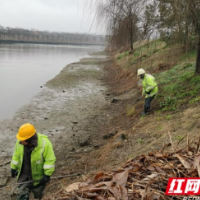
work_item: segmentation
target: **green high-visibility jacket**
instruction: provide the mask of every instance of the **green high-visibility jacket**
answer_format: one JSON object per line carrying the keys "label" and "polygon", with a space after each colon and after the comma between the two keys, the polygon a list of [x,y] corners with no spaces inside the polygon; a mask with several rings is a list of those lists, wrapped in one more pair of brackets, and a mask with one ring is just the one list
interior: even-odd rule
{"label": "green high-visibility jacket", "polygon": [[[145,98],[149,98],[157,94],[158,92],[157,82],[156,84],[155,79],[152,75],[146,74],[145,74],[143,81],[142,79],[143,89],[143,94],[145,94]],[[150,94],[147,94],[148,93]]]}
{"label": "green high-visibility jacket", "polygon": [[[43,135],[44,134],[37,133],[38,137],[38,143],[37,147],[35,147],[31,154],[31,167],[32,177],[33,181],[37,180],[41,180],[44,174],[48,176],[51,176],[55,170],[55,164],[56,158],[54,154],[53,148],[51,143],[47,136]],[[11,168],[14,169],[18,171],[18,175],[17,179],[18,179],[21,171],[23,161],[24,149],[24,145],[21,144],[18,140],[15,145],[15,149],[12,157],[11,164]],[[32,184],[36,185],[40,183],[39,182],[35,182]]]}

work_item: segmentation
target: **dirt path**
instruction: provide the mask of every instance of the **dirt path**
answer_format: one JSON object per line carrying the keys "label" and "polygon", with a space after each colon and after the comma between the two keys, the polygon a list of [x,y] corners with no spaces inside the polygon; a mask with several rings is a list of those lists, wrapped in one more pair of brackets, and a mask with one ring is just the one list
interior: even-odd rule
{"label": "dirt path", "polygon": [[[92,138],[98,131],[99,124],[90,124],[88,127],[88,123],[91,119],[95,119],[101,112],[102,119],[106,117],[103,114],[104,109],[110,102],[105,99],[106,88],[101,80],[104,74],[103,68],[109,60],[103,56],[99,55],[95,55],[96,58],[83,59],[79,62],[68,65],[54,78],[46,83],[41,92],[33,98],[30,104],[26,105],[19,110],[12,119],[2,121],[0,125],[0,157],[1,161],[0,164],[10,160],[16,139],[16,134],[18,130],[19,126],[27,122],[34,124],[38,132],[48,135],[53,144],[55,153],[57,158],[56,169],[54,176],[72,173],[79,173],[84,174],[87,170],[84,165],[74,167],[80,157],[81,158],[80,154],[85,154],[99,147]],[[6,180],[8,185],[16,182],[8,177],[10,174],[10,169],[9,164],[0,167],[1,176],[0,179],[0,186],[5,184]],[[0,190],[0,196],[8,200],[10,191],[6,190]],[[94,123],[102,123],[102,122],[97,121]]]}

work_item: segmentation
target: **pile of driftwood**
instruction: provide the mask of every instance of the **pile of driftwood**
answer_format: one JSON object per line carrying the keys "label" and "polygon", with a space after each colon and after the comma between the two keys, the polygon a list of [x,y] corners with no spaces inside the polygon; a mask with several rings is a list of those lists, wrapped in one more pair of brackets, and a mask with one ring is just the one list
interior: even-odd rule
{"label": "pile of driftwood", "polygon": [[[187,145],[183,148],[178,150],[171,141],[169,144],[164,146],[162,150],[149,153],[146,155],[142,155],[129,160],[125,164],[125,165],[109,174],[105,173],[100,173],[95,176],[92,180],[88,180],[84,182],[75,183],[60,191],[56,195],[56,200],[84,200],[88,199],[99,200],[133,200],[137,199],[150,200],[173,199],[184,199],[180,196],[166,196],[165,193],[169,177],[199,177],[200,173],[200,157],[199,144],[197,143],[189,144],[189,141],[187,141]],[[165,148],[170,146],[170,151]],[[170,141],[171,139],[170,135],[169,133]]]}

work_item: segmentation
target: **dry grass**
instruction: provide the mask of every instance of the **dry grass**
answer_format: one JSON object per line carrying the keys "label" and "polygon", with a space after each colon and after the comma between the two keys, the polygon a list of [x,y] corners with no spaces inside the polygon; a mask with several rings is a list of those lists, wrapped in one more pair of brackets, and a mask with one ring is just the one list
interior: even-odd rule
{"label": "dry grass", "polygon": [[130,117],[135,114],[136,110],[135,105],[128,105],[127,108],[127,116]]}
{"label": "dry grass", "polygon": [[[96,160],[96,164],[99,166],[105,165],[109,160],[109,156],[114,149],[119,148],[123,146],[124,146],[124,140],[127,137],[125,133],[124,135],[124,131],[120,131],[120,132],[115,135],[115,136],[110,139],[104,147],[99,150],[98,154],[100,155],[99,159]],[[124,137],[125,137],[125,138],[121,138]]]}
{"label": "dry grass", "polygon": [[[155,72],[159,71],[159,66],[164,63],[171,67],[177,64],[181,57],[183,52],[182,49],[182,47],[178,46],[174,46],[174,47],[161,50],[161,51],[155,53],[150,57],[141,62],[140,66],[141,66],[145,69],[152,73]],[[137,64],[136,68],[140,67]],[[167,68],[166,70],[168,70]]]}

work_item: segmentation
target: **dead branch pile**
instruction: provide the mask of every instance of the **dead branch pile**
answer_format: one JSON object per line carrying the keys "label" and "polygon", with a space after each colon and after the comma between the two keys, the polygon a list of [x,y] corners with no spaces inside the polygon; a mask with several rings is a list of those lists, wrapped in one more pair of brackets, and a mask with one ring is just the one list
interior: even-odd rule
{"label": "dead branch pile", "polygon": [[[167,145],[160,151],[151,152],[147,155],[142,155],[131,159],[126,162],[125,165],[109,174],[103,172],[96,175],[93,180],[89,180],[85,182],[74,183],[56,194],[56,200],[86,200],[90,199],[99,200],[136,200],[134,199],[151,200],[172,199],[172,196],[166,196],[165,193],[169,177],[199,177],[200,173],[200,161],[199,144],[194,145],[188,144],[185,148],[177,150],[171,141],[171,143]],[[172,146],[173,151],[165,151],[166,146]],[[183,197],[179,196],[174,196],[173,199],[183,199]]]}

